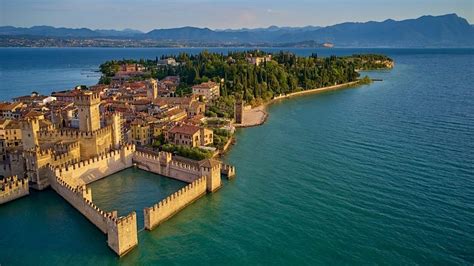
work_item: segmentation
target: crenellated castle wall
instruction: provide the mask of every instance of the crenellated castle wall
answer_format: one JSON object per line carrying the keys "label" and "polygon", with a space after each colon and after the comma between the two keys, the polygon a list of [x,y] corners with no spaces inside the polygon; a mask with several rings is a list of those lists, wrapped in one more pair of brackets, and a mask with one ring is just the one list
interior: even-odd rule
{"label": "crenellated castle wall", "polygon": [[179,162],[172,159],[172,154],[167,152],[159,152],[159,155],[152,154],[146,152],[136,151],[133,157],[133,161],[140,169],[155,173],[161,175],[173,178],[185,182],[190,183],[197,179],[201,177],[201,170],[196,166],[191,164],[187,164],[183,162]]}
{"label": "crenellated castle wall", "polygon": [[[207,188],[210,193],[221,187],[221,163],[217,161],[210,159],[199,161],[194,161],[194,163],[188,163],[182,160],[175,160],[170,152],[159,152],[158,155],[142,151],[136,151],[133,157],[133,162],[141,169],[165,176],[182,181],[190,183],[203,176],[207,177]],[[225,172],[232,175],[235,171],[234,167],[227,164]]]}
{"label": "crenellated castle wall", "polygon": [[[214,160],[205,160],[197,162],[183,160],[178,158],[174,160],[172,153],[162,152],[155,154],[137,151],[134,145],[124,145],[119,149],[100,154],[94,157],[77,162],[57,165],[49,164],[45,165],[43,176],[48,177],[48,184],[60,195],[103,232],[107,234],[108,244],[120,257],[135,247],[138,243],[136,213],[132,212],[126,216],[118,218],[116,211],[106,212],[97,207],[93,202],[91,189],[85,186],[90,183],[132,166],[134,163],[144,170],[188,182],[189,184],[151,207],[144,209],[145,221],[145,228],[151,230],[203,195],[207,192],[213,192],[221,186],[220,172],[232,173],[235,169],[229,165],[223,165],[219,162]],[[39,162],[41,156],[51,157],[51,151],[31,151]],[[57,148],[58,150],[72,153],[79,148],[76,144]],[[54,154],[56,162],[62,161],[62,156]]]}
{"label": "crenellated castle wall", "polygon": [[[48,166],[58,167],[80,161],[80,146],[78,142],[73,142],[66,144],[56,144],[54,148],[42,150],[37,149],[23,152],[23,156],[25,159],[26,174],[31,182],[31,186],[36,189],[41,190],[49,186],[48,173]],[[58,146],[58,150],[54,149]]]}
{"label": "crenellated castle wall", "polygon": [[107,176],[130,167],[132,166],[132,158],[135,151],[135,145],[124,145],[121,149],[98,155],[98,156],[76,163],[65,166],[59,169],[60,176],[67,182],[76,186],[88,184],[103,178]]}
{"label": "crenellated castle wall", "polygon": [[61,178],[59,169],[53,169],[51,166],[51,180],[50,182],[53,189],[80,212],[90,221],[100,229],[103,233],[107,234],[108,242],[109,247],[120,256],[125,254],[136,246],[138,245],[136,213],[133,212],[123,217],[117,217],[116,211],[108,212],[103,211],[92,202],[92,193],[90,188],[86,188],[86,185],[78,186],[73,186]]}
{"label": "crenellated castle wall", "polygon": [[12,152],[8,154],[8,160],[0,164],[0,175],[5,176],[13,176],[24,177],[25,175],[25,171],[24,167],[25,163],[25,159],[20,152]]}
{"label": "crenellated castle wall", "polygon": [[193,165],[177,161],[171,161],[169,167],[169,176],[170,176],[176,179],[187,182],[192,182],[201,176],[201,169]]}
{"label": "crenellated castle wall", "polygon": [[109,151],[113,147],[114,143],[113,136],[113,128],[112,124],[94,131],[84,132],[76,130],[70,129],[66,129],[47,131],[39,131],[38,134],[39,145],[50,144],[55,143],[61,141],[78,141],[80,145],[80,151],[82,160],[90,158],[97,155],[97,154]]}
{"label": "crenellated castle wall", "polygon": [[136,151],[133,156],[133,161],[137,166],[139,168],[147,171],[166,176],[168,175],[168,171],[167,167],[169,160],[172,160],[170,156],[168,161],[165,156],[168,155],[164,152],[160,152],[159,155],[152,154],[139,151]]}
{"label": "crenellated castle wall", "polygon": [[164,199],[159,202],[151,207],[144,209],[144,215],[145,229],[151,230],[165,221],[171,217],[182,209],[196,200],[202,196],[206,193],[206,177],[201,177]]}
{"label": "crenellated castle wall", "polygon": [[50,181],[52,188],[67,201],[80,212],[90,221],[100,229],[103,233],[107,233],[108,220],[112,218],[112,213],[108,213],[103,211],[92,202],[91,190],[85,186],[79,186],[75,187],[70,185],[59,176],[55,176],[54,180]]}
{"label": "crenellated castle wall", "polygon": [[116,220],[112,222],[108,229],[108,244],[119,256],[123,256],[131,250],[138,245],[137,219],[135,212],[132,212],[125,217],[121,217]]}
{"label": "crenellated castle wall", "polygon": [[12,177],[7,177],[1,180],[0,181],[0,204],[3,204],[21,197],[25,196],[29,194],[29,189],[28,180],[26,179],[18,179],[17,176],[10,176]]}
{"label": "crenellated castle wall", "polygon": [[221,174],[223,174],[227,176],[227,178],[231,178],[235,176],[235,168],[234,166],[222,163],[221,164]]}

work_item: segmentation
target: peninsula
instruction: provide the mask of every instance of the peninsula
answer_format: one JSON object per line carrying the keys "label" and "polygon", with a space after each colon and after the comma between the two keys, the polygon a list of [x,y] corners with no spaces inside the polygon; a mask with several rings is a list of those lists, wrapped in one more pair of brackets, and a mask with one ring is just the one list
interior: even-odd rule
{"label": "peninsula", "polygon": [[393,60],[383,55],[371,54],[321,58],[316,54],[306,57],[300,57],[288,52],[272,54],[257,50],[241,52],[230,52],[225,55],[204,51],[195,55],[183,53],[145,60],[116,60],[105,62],[100,66],[102,76],[95,87],[77,86],[73,89],[55,92],[48,96],[34,92],[0,104],[0,140],[1,144],[0,181],[0,205],[29,194],[29,189],[42,190],[50,187],[74,207],[107,236],[108,246],[121,257],[138,245],[137,217],[135,211],[121,217],[115,210],[103,210],[94,203],[90,184],[124,169],[135,167],[163,176],[186,182],[186,186],[143,210],[145,229],[151,230],[206,193],[218,190],[221,186],[221,174],[230,178],[235,175],[235,167],[224,163],[218,157],[231,145],[235,128],[260,124],[267,115],[263,107],[272,102],[289,97],[338,89],[370,83],[370,77],[361,78],[358,71],[363,70],[393,68]]}

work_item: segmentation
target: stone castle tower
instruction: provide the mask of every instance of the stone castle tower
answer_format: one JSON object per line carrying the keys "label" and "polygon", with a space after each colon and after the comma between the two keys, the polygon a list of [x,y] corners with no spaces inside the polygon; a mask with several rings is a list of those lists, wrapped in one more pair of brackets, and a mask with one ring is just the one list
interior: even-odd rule
{"label": "stone castle tower", "polygon": [[39,125],[39,120],[35,118],[31,118],[33,119],[27,119],[26,121],[22,121],[21,126],[22,131],[22,135],[23,149],[26,150],[31,150],[36,148],[39,147],[38,137],[37,135],[40,128]]}
{"label": "stone castle tower", "polygon": [[121,114],[119,113],[113,113],[108,120],[108,124],[113,126],[112,127],[112,144],[114,149],[118,149],[123,141],[122,136],[122,124],[123,118]]}
{"label": "stone castle tower", "polygon": [[99,113],[100,98],[99,94],[90,91],[86,91],[78,95],[75,99],[75,103],[78,108],[79,120],[79,127],[80,131],[87,132],[94,131],[100,129],[100,111]]}
{"label": "stone castle tower", "polygon": [[158,84],[157,80],[153,79],[148,79],[146,83],[147,93],[147,98],[150,100],[156,99],[158,96]]}
{"label": "stone castle tower", "polygon": [[239,100],[236,100],[234,108],[234,113],[235,123],[237,124],[241,124],[243,123],[244,109],[244,102],[245,101],[237,99]]}

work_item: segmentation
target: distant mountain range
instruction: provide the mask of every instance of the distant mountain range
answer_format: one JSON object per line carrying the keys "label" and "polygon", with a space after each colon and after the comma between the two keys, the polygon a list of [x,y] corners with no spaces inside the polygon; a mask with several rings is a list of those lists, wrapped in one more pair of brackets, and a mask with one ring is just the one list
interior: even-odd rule
{"label": "distant mountain range", "polygon": [[453,14],[439,16],[423,16],[416,19],[410,19],[399,21],[389,19],[381,22],[372,21],[363,23],[351,22],[343,23],[325,27],[310,26],[304,27],[281,27],[273,26],[266,28],[212,30],[208,28],[186,27],[166,29],[156,29],[146,33],[136,30],[129,29],[123,30],[93,30],[86,28],[73,29],[69,28],[58,28],[47,26],[36,26],[29,28],[22,28],[10,26],[0,26],[0,36],[1,40],[10,39],[30,39],[46,38],[69,39],[109,39],[122,40],[129,39],[135,41],[150,41],[168,43],[191,43],[221,45],[242,45],[246,44],[255,45],[264,45],[268,44],[273,46],[293,44],[297,45],[303,43],[319,44],[328,42],[333,44],[337,47],[474,47],[474,27],[465,19]]}

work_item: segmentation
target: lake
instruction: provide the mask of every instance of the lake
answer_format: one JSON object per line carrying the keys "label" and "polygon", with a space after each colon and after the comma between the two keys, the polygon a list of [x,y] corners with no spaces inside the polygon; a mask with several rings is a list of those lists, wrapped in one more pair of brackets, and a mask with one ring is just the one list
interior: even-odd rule
{"label": "lake", "polygon": [[[321,56],[371,52],[387,54],[395,60],[395,68],[390,71],[375,71],[363,73],[384,80],[367,86],[285,100],[270,106],[268,122],[260,127],[238,130],[237,143],[224,160],[237,167],[237,177],[216,193],[205,196],[153,231],[139,232],[139,247],[120,260],[107,246],[106,237],[52,190],[38,192],[0,207],[0,265],[44,265],[59,264],[80,265],[141,264],[246,265],[265,264],[280,265],[389,264],[472,265],[474,261],[474,72],[474,49],[290,49],[300,55],[308,55],[316,51]],[[96,71],[104,59],[147,58],[185,51],[196,53],[202,49],[136,49],[68,48],[60,49],[0,48],[1,96],[3,100],[37,91],[43,93],[70,88],[78,84],[93,85],[98,79]],[[123,197],[107,196],[107,185],[113,191],[121,181],[104,180],[94,186],[103,191],[101,201],[112,207],[116,204],[128,210]],[[139,188],[150,189],[151,177],[134,173]],[[173,190],[181,185],[167,181],[153,186]],[[139,201],[148,202],[156,195],[144,195]],[[231,49],[208,49],[223,53]]]}

